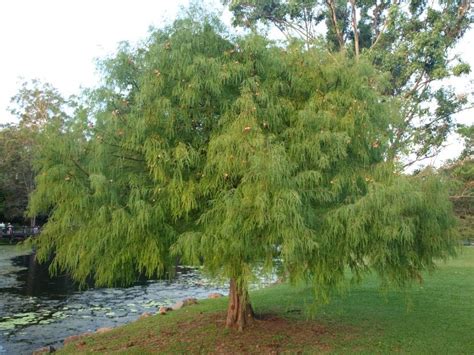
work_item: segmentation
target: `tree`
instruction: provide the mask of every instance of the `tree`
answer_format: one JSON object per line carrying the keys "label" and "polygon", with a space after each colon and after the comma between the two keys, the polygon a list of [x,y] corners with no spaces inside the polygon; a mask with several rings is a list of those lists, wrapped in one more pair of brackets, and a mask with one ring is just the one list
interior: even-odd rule
{"label": "tree", "polygon": [[402,119],[390,128],[393,133],[390,143],[390,155],[403,158],[405,167],[437,154],[448,136],[456,127],[453,117],[454,113],[473,108],[472,93],[456,93],[454,88],[442,84],[444,79],[469,73],[471,68],[458,56],[452,54],[452,50],[473,22],[470,1],[404,1],[352,0],[348,1],[334,0],[315,1],[299,0],[224,0],[234,15],[234,24],[252,28],[259,24],[276,26],[289,39],[300,36],[309,46],[322,41],[330,52],[347,51],[356,58],[363,57],[388,75],[390,85],[386,86],[387,93],[400,99]]}
{"label": "tree", "polygon": [[0,183],[0,187],[3,197],[3,218],[10,220],[23,220],[28,200],[28,196],[34,187],[34,174],[32,166],[32,155],[30,138],[21,130],[17,127],[11,125],[3,127],[0,131],[0,172],[1,176]]}
{"label": "tree", "polygon": [[458,226],[460,238],[465,241],[469,241],[473,239],[474,221],[474,154],[473,148],[474,138],[474,125],[461,125],[458,129],[458,133],[465,143],[465,147],[460,156],[453,161],[449,162],[439,169],[441,174],[448,178],[451,184],[450,191],[450,198],[453,204],[455,213],[458,218]]}
{"label": "tree", "polygon": [[[6,198],[5,197],[5,193],[3,190],[3,188],[0,188],[0,218],[3,222],[4,218],[5,208],[5,202]],[[3,181],[4,177],[3,174],[0,174],[0,186],[4,187],[4,183]]]}
{"label": "tree", "polygon": [[[3,215],[6,219],[22,221],[25,215],[30,193],[34,190],[35,180],[34,161],[38,146],[38,137],[46,124],[53,120],[63,120],[66,116],[65,112],[66,100],[62,98],[58,91],[49,84],[35,80],[24,82],[18,92],[11,100],[12,105],[10,109],[11,113],[18,118],[18,124],[8,124],[1,127],[0,134],[0,189],[3,195],[4,210]],[[35,225],[35,217],[32,215],[31,225]]]}
{"label": "tree", "polygon": [[356,280],[373,269],[384,283],[402,285],[421,278],[421,271],[435,268],[434,258],[445,258],[454,253],[453,215],[442,184],[435,178],[422,179],[400,175],[389,153],[391,137],[388,128],[399,120],[397,102],[385,94],[388,83],[364,58],[356,60],[344,54],[330,54],[317,47],[308,48],[297,41],[285,49],[256,34],[232,40],[213,18],[179,19],[171,27],[153,32],[145,47],[132,48],[124,43],[115,56],[103,62],[104,86],[90,95],[89,103],[68,126],[46,130],[51,134],[41,147],[40,170],[30,208],[32,214],[54,207],[38,243],[38,256],[42,261],[52,257],[52,271],[66,270],[80,283],[92,278],[99,285],[127,284],[136,280],[137,272],[152,276],[172,273],[176,259],[203,267],[210,275],[230,279],[230,287],[227,326],[241,330],[254,318],[247,288],[257,267],[268,273],[278,272],[289,277],[290,282],[303,281],[314,287],[316,299],[327,300],[332,289],[344,281],[347,266]]}
{"label": "tree", "polygon": [[[65,111],[67,110],[68,102],[51,84],[42,82],[37,79],[23,82],[17,94],[11,98],[11,103],[10,112],[19,119],[19,126],[30,129],[32,134],[36,133],[42,129],[50,120],[64,120],[67,115]],[[69,101],[69,105],[73,104]]]}
{"label": "tree", "polygon": [[460,160],[467,159],[471,158],[472,159],[474,155],[474,124],[469,125],[471,126],[465,125],[459,125],[458,128],[457,133],[459,134],[461,138],[464,142],[464,148],[459,157],[457,158]]}

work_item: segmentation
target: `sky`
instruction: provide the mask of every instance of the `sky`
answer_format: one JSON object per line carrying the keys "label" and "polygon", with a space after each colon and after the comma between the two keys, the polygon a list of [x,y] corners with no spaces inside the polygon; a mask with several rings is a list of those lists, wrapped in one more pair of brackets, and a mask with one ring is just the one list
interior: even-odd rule
{"label": "sky", "polygon": [[[90,87],[97,84],[99,77],[96,71],[95,61],[113,53],[120,41],[126,40],[133,43],[146,38],[150,26],[159,27],[171,22],[178,14],[180,7],[188,5],[189,0],[110,0],[0,0],[0,124],[16,120],[8,112],[10,98],[16,94],[22,82],[35,78],[50,83],[65,96],[78,93],[81,87]],[[455,50],[474,67],[474,30],[470,29],[460,44]],[[447,158],[453,158],[461,151],[462,147],[457,137],[453,136],[448,142],[448,146],[440,156],[428,162],[438,165]],[[469,77],[449,83],[455,85],[461,93],[474,90],[474,75]],[[457,116],[461,123],[474,123],[474,109]],[[221,7],[219,0],[207,0],[208,5]],[[229,22],[228,12],[224,22]]]}
{"label": "sky", "polygon": [[97,83],[98,76],[95,69],[95,60],[114,52],[119,42],[125,40],[134,42],[145,38],[150,26],[159,27],[175,18],[181,6],[188,4],[188,0],[101,0],[0,0],[0,123],[13,120],[6,110],[11,97],[15,94],[24,80],[36,78],[50,83],[65,95],[78,93],[80,87],[89,87]]}

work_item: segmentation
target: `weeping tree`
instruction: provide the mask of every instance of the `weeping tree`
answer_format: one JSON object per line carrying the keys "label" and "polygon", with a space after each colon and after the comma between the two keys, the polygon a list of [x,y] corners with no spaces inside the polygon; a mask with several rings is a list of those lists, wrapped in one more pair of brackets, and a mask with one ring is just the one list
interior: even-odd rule
{"label": "weeping tree", "polygon": [[247,289],[257,270],[284,275],[292,283],[302,282],[314,288],[315,300],[328,301],[331,290],[345,281],[347,269],[357,281],[369,272],[376,272],[384,284],[404,285],[421,277],[421,271],[435,268],[434,259],[454,255],[453,217],[444,187],[437,179],[403,176],[390,155],[391,126],[399,122],[399,102],[386,94],[387,77],[362,58],[356,60],[343,53],[336,54],[296,41],[287,47],[278,46],[255,33],[243,38],[233,38],[224,32],[216,20],[205,17],[200,19],[180,19],[170,27],[153,32],[145,45],[134,49],[124,43],[115,56],[102,62],[104,80],[101,88],[89,94],[72,121],[47,130],[41,149],[37,187],[30,205],[31,214],[51,208],[51,215],[38,242],[38,256],[42,261],[52,257],[52,272],[67,271],[80,283],[93,278],[98,285],[131,284],[140,272],[150,276],[172,274],[176,260],[202,266],[205,273],[230,280],[227,326],[241,330],[255,318]]}

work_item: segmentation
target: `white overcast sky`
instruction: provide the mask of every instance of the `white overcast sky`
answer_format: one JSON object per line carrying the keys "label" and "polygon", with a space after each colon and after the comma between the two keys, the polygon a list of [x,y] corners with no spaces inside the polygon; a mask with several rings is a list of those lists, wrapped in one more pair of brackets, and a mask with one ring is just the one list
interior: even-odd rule
{"label": "white overcast sky", "polygon": [[[118,42],[125,40],[135,42],[146,37],[150,26],[159,27],[175,18],[181,6],[188,6],[189,0],[27,0],[0,0],[0,124],[15,120],[7,111],[10,99],[17,91],[21,83],[26,80],[36,78],[50,83],[64,95],[78,93],[80,87],[90,87],[97,83],[98,76],[95,70],[95,59],[111,54],[117,47]],[[474,67],[474,30],[470,30],[456,50]],[[453,157],[460,152],[461,147],[453,136],[450,141],[448,148],[442,156],[437,158],[438,165],[443,159]],[[467,78],[454,82],[460,93],[473,90],[473,75]],[[473,122],[474,109],[459,116],[459,120],[465,123]],[[208,6],[220,6],[220,0],[206,0]]]}
{"label": "white overcast sky", "polygon": [[111,54],[117,47],[118,42],[126,40],[134,42],[146,37],[150,26],[158,27],[176,17],[180,7],[189,4],[187,0],[25,0],[0,0],[0,122],[13,120],[6,110],[10,100],[24,80],[37,78],[50,83],[65,95],[77,93],[80,86],[87,87],[95,84],[98,78],[95,69],[95,59]]}

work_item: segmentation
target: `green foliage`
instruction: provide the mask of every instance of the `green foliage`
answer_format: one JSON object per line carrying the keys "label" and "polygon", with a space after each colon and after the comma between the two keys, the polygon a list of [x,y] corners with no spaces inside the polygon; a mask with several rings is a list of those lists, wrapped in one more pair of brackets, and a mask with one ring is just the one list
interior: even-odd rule
{"label": "green foliage", "polygon": [[469,74],[471,70],[469,65],[465,63],[461,63],[453,67],[453,74],[456,76],[460,76],[463,74]]}
{"label": "green foliage", "polygon": [[460,136],[464,142],[464,149],[458,159],[462,160],[466,158],[473,158],[474,156],[474,124],[469,125],[471,126],[465,125],[459,125],[457,132]]}
{"label": "green foliage", "polygon": [[234,278],[244,290],[259,266],[267,273],[277,270],[292,280],[310,283],[321,298],[327,299],[330,289],[344,282],[344,271],[348,266],[357,278],[374,269],[385,282],[401,285],[420,277],[420,271],[434,268],[433,259],[454,254],[453,217],[443,186],[437,179],[400,176],[390,156],[390,127],[399,121],[397,101],[383,94],[390,83],[365,59],[356,60],[343,53],[331,54],[320,48],[307,48],[297,41],[285,49],[256,34],[234,40],[220,31],[214,20],[179,19],[172,26],[152,33],[146,47],[134,48],[123,45],[115,57],[104,62],[105,86],[91,93],[72,121],[60,125],[52,124],[44,131],[36,190],[30,206],[32,214],[52,208],[51,216],[38,242],[38,257],[43,260],[53,256],[52,271],[66,270],[81,283],[92,277],[99,286],[134,282],[137,271],[152,276],[171,272],[177,258],[184,262],[203,265],[205,270],[217,277]]}
{"label": "green foliage", "polygon": [[66,118],[65,109],[67,102],[57,90],[50,83],[43,83],[36,79],[23,82],[20,88],[15,96],[11,98],[11,103],[10,112],[19,119],[19,126],[23,128],[27,128],[31,130],[31,135],[41,130],[42,126],[52,120],[62,120]]}
{"label": "green foliage", "polygon": [[446,177],[450,183],[450,198],[453,203],[455,213],[458,219],[459,236],[464,241],[472,241],[474,237],[474,171],[473,141],[474,137],[474,125],[469,126],[460,126],[458,132],[465,142],[465,148],[458,159],[447,164],[440,169],[440,173]]}
{"label": "green foliage", "polygon": [[24,131],[17,127],[13,126],[4,126],[0,131],[0,195],[1,215],[0,220],[22,220],[28,201],[28,194],[33,190],[34,184],[34,173],[32,167],[32,150],[31,141]]}
{"label": "green foliage", "polygon": [[18,118],[19,124],[8,124],[0,127],[0,204],[3,208],[2,215],[5,220],[14,220],[23,222],[30,194],[35,187],[35,178],[34,163],[38,147],[38,140],[44,126],[53,121],[66,119],[65,109],[66,101],[50,84],[44,84],[35,79],[30,82],[24,82],[18,92],[11,100],[10,112]]}
{"label": "green foliage", "polygon": [[[0,188],[0,216],[4,216],[5,210],[5,204],[6,200],[5,193],[2,188],[1,190]],[[2,179],[0,182],[1,186],[4,186],[3,180],[3,176],[0,177]],[[4,218],[1,219],[4,220]]]}
{"label": "green foliage", "polygon": [[259,24],[276,26],[290,40],[296,37],[302,38],[309,46],[322,42],[329,51],[347,51],[351,55],[367,59],[376,67],[389,75],[389,85],[386,89],[389,94],[400,99],[402,119],[390,128],[393,133],[389,155],[404,157],[407,165],[437,154],[448,136],[456,127],[453,120],[453,114],[472,107],[472,97],[464,93],[455,94],[454,88],[439,83],[450,76],[459,76],[470,72],[470,66],[451,52],[474,20],[469,1],[439,1],[433,2],[421,1],[399,2],[365,0],[357,1],[326,0],[322,1],[290,0],[224,0],[233,14],[235,25],[253,28]]}

